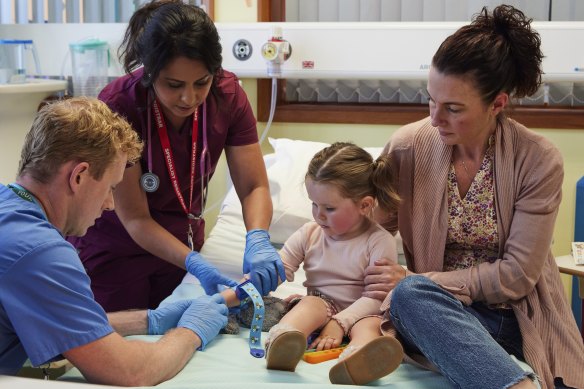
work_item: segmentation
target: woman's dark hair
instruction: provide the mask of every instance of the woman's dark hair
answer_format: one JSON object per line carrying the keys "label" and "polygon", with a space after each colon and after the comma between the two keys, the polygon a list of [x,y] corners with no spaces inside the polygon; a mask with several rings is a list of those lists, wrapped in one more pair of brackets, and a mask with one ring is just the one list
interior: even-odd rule
{"label": "woman's dark hair", "polygon": [[119,51],[119,56],[126,72],[129,73],[142,65],[144,66],[144,74],[142,82],[146,87],[151,86],[161,70],[174,58],[181,56],[191,59],[200,60],[204,63],[211,74],[215,75],[221,68],[222,61],[220,39],[216,27],[204,10],[193,5],[188,5],[179,0],[165,0],[161,1],[153,1],[140,8],[132,15]]}
{"label": "woman's dark hair", "polygon": [[490,104],[500,92],[508,93],[510,97],[519,98],[534,94],[540,86],[542,70],[541,63],[544,56],[540,50],[541,40],[539,34],[530,27],[532,19],[527,18],[520,10],[508,5],[499,5],[490,15],[485,6],[475,17],[470,24],[462,27],[442,43],[432,59],[432,66],[443,75],[471,76],[484,102]]}

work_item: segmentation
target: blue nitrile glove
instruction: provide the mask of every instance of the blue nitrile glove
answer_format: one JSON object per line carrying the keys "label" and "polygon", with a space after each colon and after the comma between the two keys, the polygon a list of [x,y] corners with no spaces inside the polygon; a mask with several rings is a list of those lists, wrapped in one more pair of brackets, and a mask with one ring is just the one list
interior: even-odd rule
{"label": "blue nitrile glove", "polygon": [[253,284],[258,290],[263,297],[270,292],[276,290],[280,279],[283,283],[286,279],[285,269],[280,257],[276,250],[270,243],[270,236],[266,230],[259,229],[249,230],[246,236],[246,244],[243,262],[243,272],[249,276]]}
{"label": "blue nitrile glove", "polygon": [[198,252],[192,251],[187,256],[185,262],[185,266],[188,272],[194,275],[199,280],[207,295],[211,295],[219,292],[218,285],[223,285],[231,287],[235,286],[239,283],[223,275],[212,265],[207,262]]}
{"label": "blue nitrile glove", "polygon": [[227,322],[228,309],[223,298],[219,293],[212,296],[202,296],[192,301],[190,305],[184,313],[176,326],[190,329],[198,335],[202,343],[199,349],[203,350],[207,345],[219,332],[222,328],[226,326]]}
{"label": "blue nitrile glove", "polygon": [[147,310],[148,328],[148,335],[162,335],[172,328],[176,327],[178,322],[186,310],[191,304],[193,300],[181,300],[176,302],[164,304],[163,306],[159,306],[156,310]]}

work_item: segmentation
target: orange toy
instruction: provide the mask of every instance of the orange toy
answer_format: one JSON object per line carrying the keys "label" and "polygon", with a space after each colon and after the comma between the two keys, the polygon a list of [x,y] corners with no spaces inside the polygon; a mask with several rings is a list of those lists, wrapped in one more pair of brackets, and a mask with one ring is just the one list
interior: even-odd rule
{"label": "orange toy", "polygon": [[304,353],[303,358],[305,362],[309,363],[314,364],[337,358],[346,347],[345,345],[341,347],[335,348],[327,350],[317,351],[308,351]]}

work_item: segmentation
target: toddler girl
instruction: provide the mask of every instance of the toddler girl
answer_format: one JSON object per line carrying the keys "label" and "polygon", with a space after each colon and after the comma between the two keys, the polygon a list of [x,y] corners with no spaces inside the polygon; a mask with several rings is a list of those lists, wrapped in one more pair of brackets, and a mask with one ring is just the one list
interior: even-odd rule
{"label": "toddler girl", "polygon": [[[403,357],[403,349],[394,336],[382,336],[379,328],[381,321],[379,300],[363,297],[365,269],[377,259],[386,258],[397,262],[397,251],[394,237],[370,218],[376,205],[386,212],[396,212],[399,200],[394,188],[390,163],[386,155],[374,160],[368,152],[354,144],[338,142],[318,152],[311,161],[305,179],[306,190],[312,203],[313,221],[306,223],[289,238],[280,252],[286,271],[287,280],[291,281],[302,263],[306,276],[307,296],[290,300],[291,308],[276,326],[272,327],[266,341],[267,369],[294,371],[307,347],[307,337],[318,330],[316,337],[308,346],[318,351],[339,347],[344,337],[349,337],[350,343],[340,356],[339,361],[330,371],[329,378],[333,384],[365,384],[388,374],[398,367]],[[365,360],[363,354],[377,356]]]}

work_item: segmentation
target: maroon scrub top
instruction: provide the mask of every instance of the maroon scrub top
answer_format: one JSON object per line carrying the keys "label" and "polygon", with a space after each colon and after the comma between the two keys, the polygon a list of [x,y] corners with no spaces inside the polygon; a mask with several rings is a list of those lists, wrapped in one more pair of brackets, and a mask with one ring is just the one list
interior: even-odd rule
{"label": "maroon scrub top", "polygon": [[[67,239],[75,245],[90,277],[95,298],[107,312],[128,309],[156,308],[160,302],[170,294],[183,278],[185,271],[149,253],[137,245],[127,232],[114,211],[106,211],[84,237]],[[223,70],[214,76],[214,86],[206,99],[208,148],[211,164],[210,179],[214,172],[218,161],[225,146],[239,146],[257,143],[258,138],[255,119],[247,97],[234,74]],[[152,218],[181,241],[187,244],[188,219],[173,189],[163,157],[159,136],[153,124],[151,136],[152,170],[160,179],[160,185],[157,191],[146,194]],[[123,76],[106,86],[98,97],[111,108],[126,118],[144,142],[148,142],[147,113],[148,90],[141,84],[143,69],[139,69],[131,74]],[[190,179],[191,137],[192,119],[179,132],[169,129],[168,133],[177,172],[178,181],[187,206],[189,202]],[[202,120],[199,120],[195,186],[193,192],[193,214],[199,214],[201,201],[201,186],[199,164],[202,146]],[[193,232],[194,250],[199,250],[204,240],[204,221],[201,221]],[[146,143],[140,163],[143,172],[148,172],[148,148]]]}

